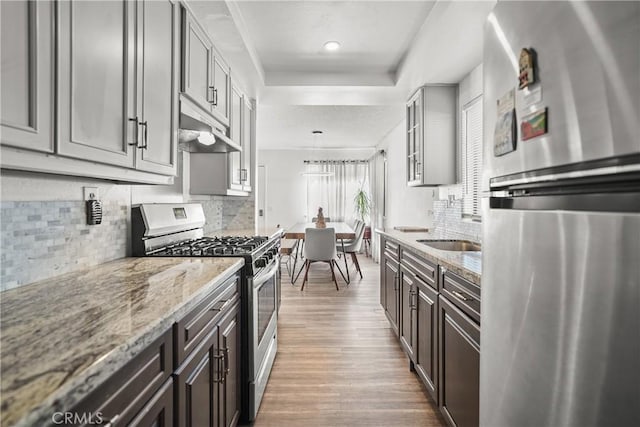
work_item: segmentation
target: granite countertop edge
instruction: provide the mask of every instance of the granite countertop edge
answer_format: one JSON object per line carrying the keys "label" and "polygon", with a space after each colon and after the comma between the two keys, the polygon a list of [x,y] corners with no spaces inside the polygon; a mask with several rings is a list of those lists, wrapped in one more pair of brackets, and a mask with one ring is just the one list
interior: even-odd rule
{"label": "granite countertop edge", "polygon": [[433,248],[416,241],[420,239],[437,239],[441,237],[436,234],[431,232],[427,233],[405,232],[394,230],[388,230],[376,228],[375,232],[384,236],[398,243],[408,247],[414,252],[435,263],[442,265],[454,273],[480,286],[481,284],[481,270],[471,269],[458,262],[455,258],[463,256],[479,256],[477,255],[467,255],[469,253],[444,251]]}
{"label": "granite countertop edge", "polygon": [[132,359],[138,355],[164,333],[172,327],[174,323],[180,319],[204,300],[216,286],[220,285],[239,270],[244,264],[244,260],[237,257],[237,261],[214,279],[205,284],[187,301],[174,307],[172,311],[158,321],[151,323],[137,335],[119,346],[111,350],[91,366],[79,373],[72,379],[63,385],[17,422],[13,427],[30,427],[36,425],[50,425],[54,413],[69,410],[80,402]]}

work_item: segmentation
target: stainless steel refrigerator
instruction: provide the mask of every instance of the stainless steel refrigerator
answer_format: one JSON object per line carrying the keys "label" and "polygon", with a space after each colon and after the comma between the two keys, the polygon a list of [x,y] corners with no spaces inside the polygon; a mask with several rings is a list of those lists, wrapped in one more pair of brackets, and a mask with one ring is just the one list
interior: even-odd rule
{"label": "stainless steel refrigerator", "polygon": [[[488,196],[483,199],[483,256],[480,385],[480,425],[485,426],[640,426],[640,2],[498,2],[486,24],[483,56],[484,72],[484,137],[482,186]],[[519,90],[521,48],[529,48],[533,59],[534,84]],[[535,124],[538,136],[523,141],[528,131],[522,122],[546,110],[546,127]]]}

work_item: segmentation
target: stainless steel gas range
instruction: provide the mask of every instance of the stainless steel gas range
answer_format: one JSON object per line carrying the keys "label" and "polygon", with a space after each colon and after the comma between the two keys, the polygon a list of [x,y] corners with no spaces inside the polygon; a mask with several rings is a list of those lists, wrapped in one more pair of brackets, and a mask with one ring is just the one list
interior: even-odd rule
{"label": "stainless steel gas range", "polygon": [[251,236],[243,237],[233,236],[205,237],[203,229],[206,219],[201,205],[197,203],[179,204],[166,204],[143,204],[132,207],[132,244],[134,256],[203,257],[243,257],[245,262],[243,269],[241,298],[242,302],[242,371],[243,421],[247,422],[255,419],[277,351],[277,290],[279,286],[279,236]]}

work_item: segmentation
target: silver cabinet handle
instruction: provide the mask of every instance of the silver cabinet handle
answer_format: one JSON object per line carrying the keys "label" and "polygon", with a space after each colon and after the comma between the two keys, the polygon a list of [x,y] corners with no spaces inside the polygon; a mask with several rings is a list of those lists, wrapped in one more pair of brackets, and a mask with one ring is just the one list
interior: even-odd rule
{"label": "silver cabinet handle", "polygon": [[457,298],[463,301],[473,301],[473,298],[468,297],[463,294],[463,293],[453,290],[451,290],[451,293]]}
{"label": "silver cabinet handle", "polygon": [[144,131],[144,136],[143,141],[144,139],[144,144],[141,146],[136,147],[142,149],[147,149],[148,147],[148,122],[146,121],[143,122],[139,122],[139,125],[143,127]]}
{"label": "silver cabinet handle", "polygon": [[224,360],[223,358],[224,364],[224,376],[227,377],[230,371],[229,362],[229,348],[227,347],[225,347],[223,351],[224,351]]}
{"label": "silver cabinet handle", "polygon": [[247,181],[248,175],[248,170],[246,169],[240,169],[240,180],[243,181]]}
{"label": "silver cabinet handle", "polygon": [[217,106],[218,100],[217,93],[217,89],[214,87],[216,86],[209,86],[208,88],[207,97],[209,98],[209,95],[211,92],[212,96],[210,100],[208,99],[207,100],[211,105],[216,106]]}
{"label": "silver cabinet handle", "polygon": [[217,366],[218,370],[219,373],[220,371],[220,375],[214,378],[213,381],[216,383],[224,383],[224,366],[222,370],[220,367],[220,362],[224,363],[224,354],[219,354],[223,351],[219,349],[218,354],[214,355],[214,359],[218,362]]}
{"label": "silver cabinet handle", "polygon": [[134,142],[130,143],[127,144],[130,146],[135,146],[137,147],[139,143],[139,120],[137,116],[136,117],[127,119],[131,122],[135,122],[135,133]]}
{"label": "silver cabinet handle", "polygon": [[411,292],[410,293],[410,303],[409,305],[411,310],[416,310],[417,308],[417,292],[413,291]]}

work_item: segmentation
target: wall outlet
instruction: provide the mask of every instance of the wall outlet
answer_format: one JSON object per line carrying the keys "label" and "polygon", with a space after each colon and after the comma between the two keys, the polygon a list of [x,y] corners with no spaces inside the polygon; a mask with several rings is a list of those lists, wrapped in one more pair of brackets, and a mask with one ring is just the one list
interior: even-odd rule
{"label": "wall outlet", "polygon": [[84,201],[91,200],[99,200],[99,191],[98,187],[83,187],[84,197]]}

